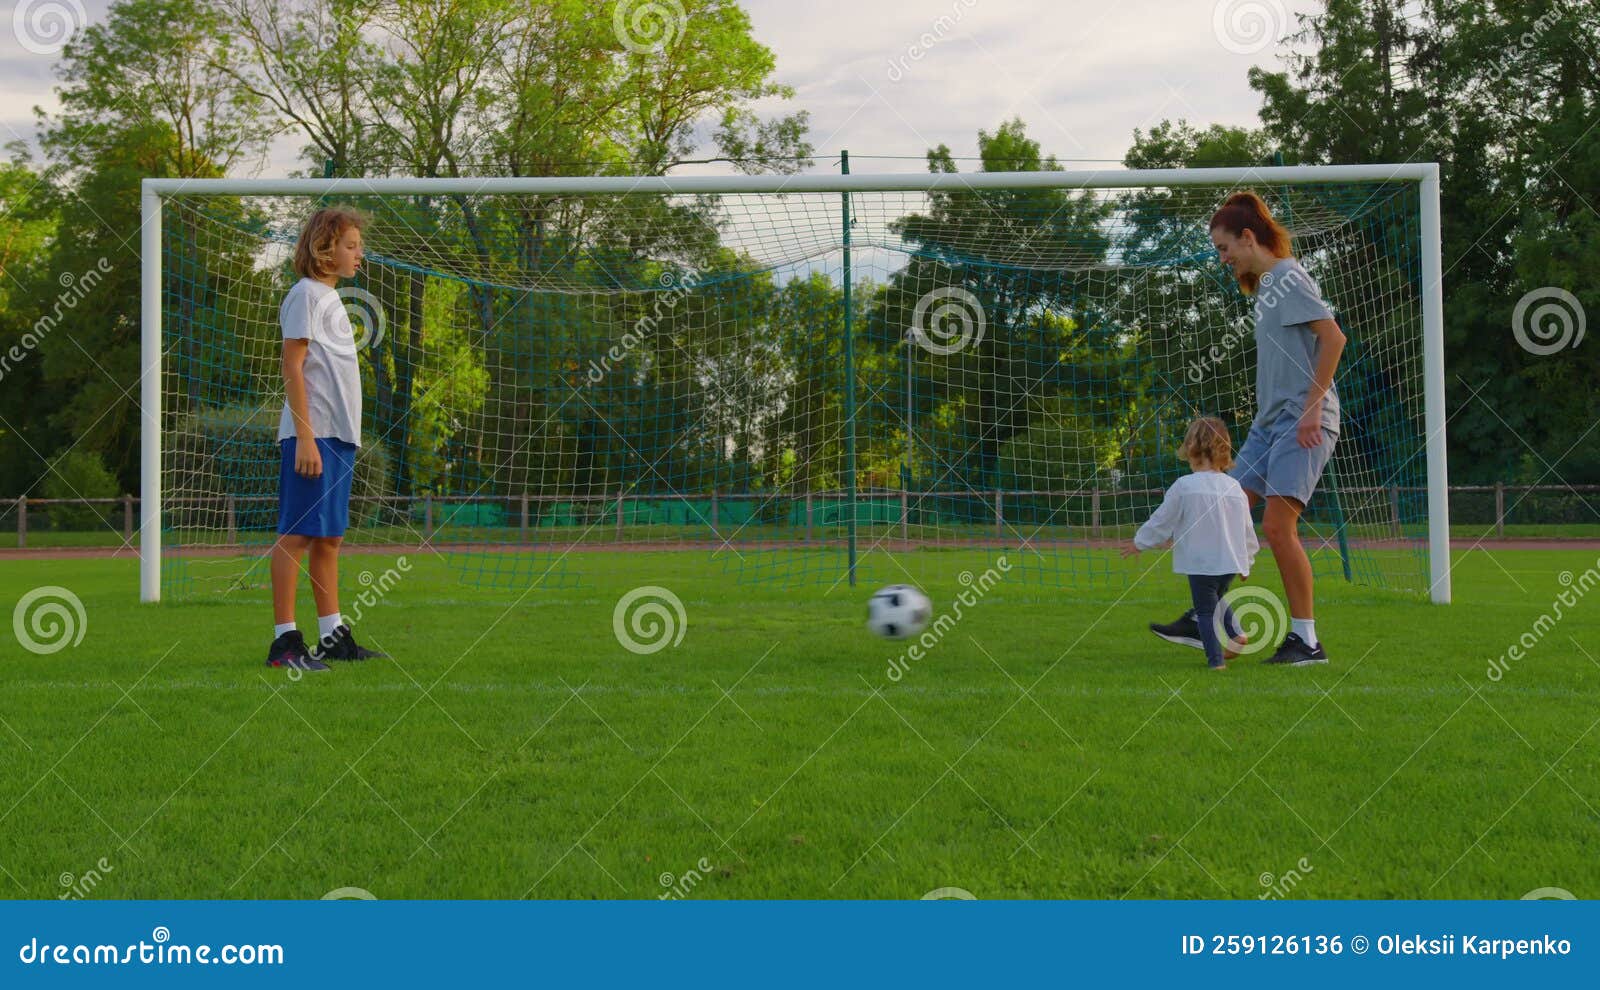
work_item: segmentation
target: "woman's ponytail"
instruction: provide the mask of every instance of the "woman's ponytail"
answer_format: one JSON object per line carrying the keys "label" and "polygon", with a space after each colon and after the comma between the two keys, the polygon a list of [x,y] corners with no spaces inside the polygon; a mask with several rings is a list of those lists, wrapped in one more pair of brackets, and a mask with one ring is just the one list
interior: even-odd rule
{"label": "woman's ponytail", "polygon": [[[1237,238],[1246,230],[1251,231],[1260,246],[1279,259],[1292,256],[1291,235],[1272,215],[1263,199],[1252,190],[1232,194],[1210,220],[1209,230],[1220,228]],[[1246,293],[1255,293],[1259,283],[1259,276],[1247,274],[1240,277],[1241,284]]]}

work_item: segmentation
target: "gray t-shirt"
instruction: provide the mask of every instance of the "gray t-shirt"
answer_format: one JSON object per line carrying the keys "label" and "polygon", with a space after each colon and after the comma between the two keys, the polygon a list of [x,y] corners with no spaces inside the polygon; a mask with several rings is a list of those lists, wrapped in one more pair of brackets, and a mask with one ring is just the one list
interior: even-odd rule
{"label": "gray t-shirt", "polygon": [[[1255,327],[1257,350],[1257,395],[1258,411],[1251,428],[1294,429],[1304,409],[1305,402],[1313,384],[1320,342],[1308,325],[1315,321],[1334,318],[1315,281],[1294,258],[1284,258],[1264,274],[1255,297]],[[1330,387],[1322,404],[1321,421],[1323,428],[1337,435],[1340,429],[1340,405],[1335,387]]]}
{"label": "gray t-shirt", "polygon": [[[336,438],[359,446],[362,398],[356,341],[350,318],[336,289],[314,279],[302,278],[290,289],[279,310],[283,339],[309,339],[304,371],[309,418],[316,438]],[[279,441],[297,436],[293,419],[286,396],[278,431]]]}

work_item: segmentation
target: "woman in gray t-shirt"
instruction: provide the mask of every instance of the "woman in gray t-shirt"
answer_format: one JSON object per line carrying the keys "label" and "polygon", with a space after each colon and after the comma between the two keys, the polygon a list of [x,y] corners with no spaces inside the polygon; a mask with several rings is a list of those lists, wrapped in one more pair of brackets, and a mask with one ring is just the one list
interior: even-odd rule
{"label": "woman in gray t-shirt", "polygon": [[[1313,279],[1292,255],[1290,236],[1255,192],[1232,194],[1210,221],[1210,236],[1221,260],[1255,302],[1258,410],[1231,473],[1252,503],[1266,502],[1263,532],[1282,577],[1292,626],[1267,662],[1300,666],[1327,662],[1327,652],[1316,635],[1313,618],[1314,594],[1312,569],[1298,533],[1299,518],[1314,492],[1334,448],[1340,428],[1340,406],[1333,379],[1346,340]],[[1198,646],[1200,638],[1191,613],[1171,624],[1151,624],[1152,631],[1166,640]]]}

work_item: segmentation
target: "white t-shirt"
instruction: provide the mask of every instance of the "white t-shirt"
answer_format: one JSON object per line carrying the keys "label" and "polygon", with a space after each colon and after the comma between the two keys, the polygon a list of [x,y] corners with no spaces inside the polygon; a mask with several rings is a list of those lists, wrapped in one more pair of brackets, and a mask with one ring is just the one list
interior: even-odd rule
{"label": "white t-shirt", "polygon": [[1142,550],[1154,549],[1171,540],[1173,546],[1173,568],[1175,573],[1201,575],[1248,574],[1259,547],[1245,494],[1235,478],[1214,470],[1203,470],[1180,477],[1166,493],[1162,503],[1151,517],[1137,532],[1133,542]]}
{"label": "white t-shirt", "polygon": [[[316,438],[336,438],[359,446],[362,396],[356,341],[351,321],[337,290],[316,279],[302,278],[290,289],[279,310],[283,339],[309,339],[304,375],[310,421]],[[279,441],[297,436],[294,421],[286,396],[278,431]]]}

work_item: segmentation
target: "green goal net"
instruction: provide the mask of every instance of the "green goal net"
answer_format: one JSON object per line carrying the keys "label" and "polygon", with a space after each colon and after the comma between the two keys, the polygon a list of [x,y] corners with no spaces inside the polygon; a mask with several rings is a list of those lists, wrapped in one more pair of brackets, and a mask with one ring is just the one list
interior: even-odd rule
{"label": "green goal net", "polygon": [[1133,575],[1116,554],[1182,471],[1175,449],[1195,414],[1223,416],[1240,445],[1255,409],[1252,305],[1217,262],[1205,222],[1232,190],[1255,188],[1284,222],[1350,340],[1337,377],[1344,424],[1331,466],[1305,517],[1304,535],[1319,573],[1411,593],[1429,590],[1429,467],[1424,395],[1425,239],[1419,181],[1381,176],[1335,181],[1312,170],[1274,170],[1211,181],[1040,173],[848,177],[846,189],[807,189],[807,180],[608,180],[413,181],[397,192],[375,182],[183,185],[162,191],[159,242],[161,588],[193,596],[262,585],[277,516],[277,419],[283,400],[277,307],[294,279],[288,260],[300,225],[315,207],[343,202],[366,214],[366,263],[341,289],[360,345],[365,414],[347,546],[423,547],[448,558],[468,581],[526,589],[580,581],[586,552],[697,552],[738,580],[820,584],[898,578],[894,555],[948,547],[1007,554],[1013,574],[1062,587],[1119,586]]}

